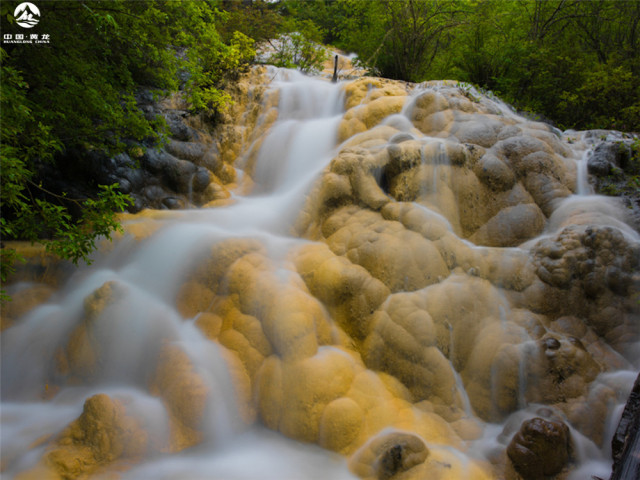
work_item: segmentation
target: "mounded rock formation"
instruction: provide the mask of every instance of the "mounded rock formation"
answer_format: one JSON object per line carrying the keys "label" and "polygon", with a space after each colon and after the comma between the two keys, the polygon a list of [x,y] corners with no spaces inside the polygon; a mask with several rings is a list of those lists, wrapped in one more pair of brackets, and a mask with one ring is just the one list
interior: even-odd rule
{"label": "mounded rock formation", "polygon": [[119,463],[140,461],[151,447],[153,440],[141,425],[137,419],[127,413],[123,403],[104,394],[99,394],[86,399],[82,414],[63,431],[47,450],[39,464],[31,470],[19,474],[16,478],[20,480],[86,478],[105,472],[105,467],[112,468]]}
{"label": "mounded rock formation", "polygon": [[[365,77],[342,85],[344,112],[335,123],[337,147],[304,198],[297,198],[293,225],[284,247],[272,231],[256,233],[237,219],[238,231],[204,215],[182,218],[180,213],[147,211],[123,217],[126,232],[121,247],[126,255],[129,241],[158,249],[171,267],[172,252],[158,248],[162,241],[184,227],[189,248],[181,256],[175,285],[149,294],[154,279],[102,281],[92,289],[55,353],[56,363],[47,380],[58,389],[108,378],[114,353],[108,346],[109,324],[138,340],[128,321],[151,333],[138,342],[146,362],[130,376],[144,381],[144,389],[163,406],[167,431],[159,447],[135,432],[117,400],[87,400],[103,406],[119,434],[109,441],[115,446],[140,440],[132,450],[135,462],[151,452],[177,452],[208,439],[206,425],[218,393],[201,358],[177,338],[201,338],[215,346],[232,382],[240,419],[246,424],[258,422],[292,439],[315,444],[348,457],[352,472],[363,479],[489,479],[514,474],[529,479],[559,476],[572,469],[573,454],[568,424],[599,446],[604,445],[604,422],[613,403],[621,401],[615,382],[601,375],[638,364],[640,242],[614,205],[586,206],[577,193],[579,153],[550,126],[520,118],[499,102],[449,81],[415,85]],[[179,118],[171,122],[173,138],[164,152],[147,152],[143,161],[182,194],[193,184],[206,208],[221,209],[231,205],[230,192],[246,193],[256,186],[260,147],[278,118],[278,94],[239,83],[237,103],[207,140],[196,142]],[[484,422],[500,422],[530,404],[548,405],[558,415],[525,421],[519,432],[496,441],[498,451],[484,461],[465,456],[470,444],[481,437]],[[77,420],[68,428],[83,430],[64,445],[85,451],[89,459],[81,472],[97,471],[124,458],[120,448],[97,452],[85,445],[101,420],[95,414],[90,422]],[[136,299],[153,296],[155,309],[140,309]],[[41,463],[54,455],[63,440],[52,440]],[[68,467],[45,464],[62,479]],[[155,275],[167,274],[150,263],[144,265]],[[250,93],[255,101],[241,101]]]}

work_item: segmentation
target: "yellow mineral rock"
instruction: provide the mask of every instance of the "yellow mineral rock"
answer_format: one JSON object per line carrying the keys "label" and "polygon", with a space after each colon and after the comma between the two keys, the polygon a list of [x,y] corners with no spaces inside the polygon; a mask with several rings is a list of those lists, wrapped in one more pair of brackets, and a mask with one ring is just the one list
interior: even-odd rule
{"label": "yellow mineral rock", "polygon": [[371,368],[384,371],[394,376],[405,384],[417,400],[428,399],[435,403],[452,406],[460,401],[454,396],[456,390],[454,374],[447,358],[434,345],[436,341],[435,329],[427,312],[416,310],[406,317],[400,312],[392,317],[382,314],[373,319],[371,332],[363,346],[363,356],[367,365]]}
{"label": "yellow mineral rock", "polygon": [[43,284],[32,284],[11,293],[11,300],[4,303],[0,312],[0,332],[13,325],[21,317],[36,307],[46,302],[55,291],[51,286]]}
{"label": "yellow mineral rock", "polygon": [[328,244],[334,253],[345,256],[354,263],[360,265],[385,284],[392,292],[397,291],[415,290],[437,282],[439,278],[448,276],[447,266],[433,244],[420,235],[405,229],[402,224],[385,220],[377,213],[366,210],[359,210],[350,215],[350,210],[340,209],[325,223],[338,222],[337,215],[341,217],[344,226],[327,237]]}
{"label": "yellow mineral rock", "polygon": [[381,96],[364,104],[348,110],[343,119],[339,128],[338,142],[341,142],[349,138],[358,133],[363,132],[381,123],[381,121],[390,115],[400,112],[405,104],[406,98],[406,94],[399,96]]}
{"label": "yellow mineral rock", "polygon": [[403,473],[422,463],[428,458],[430,452],[421,437],[408,433],[397,431],[382,434],[375,437],[369,442],[351,459],[350,468],[360,477],[366,480],[386,480]]}
{"label": "yellow mineral rock", "polygon": [[161,352],[155,377],[150,388],[162,398],[171,417],[171,451],[179,451],[194,445],[202,440],[202,431],[210,389],[195,369],[190,359],[177,345],[165,344]]}
{"label": "yellow mineral rock", "polygon": [[517,336],[523,332],[513,331],[510,339],[508,333],[503,331],[499,323],[487,325],[479,335],[467,368],[463,373],[463,377],[466,381],[467,393],[475,412],[482,418],[488,420],[497,420],[517,409],[520,398],[525,398],[519,382],[521,362],[527,362],[526,347],[516,345],[526,339]]}
{"label": "yellow mineral rock", "polygon": [[377,99],[383,96],[402,96],[407,94],[406,85],[401,82],[396,82],[380,78],[361,78],[348,83],[344,87],[346,100],[345,103],[345,108],[347,111],[360,104],[368,101]]}
{"label": "yellow mineral rock", "polygon": [[226,328],[219,334],[219,342],[230,350],[236,353],[252,379],[265,358],[272,353],[272,348],[263,331],[259,321],[254,317],[243,314],[237,310],[233,310],[225,316],[225,322],[230,321],[231,323],[230,328]]}
{"label": "yellow mineral rock", "polygon": [[[332,123],[338,142],[306,197],[290,203],[300,212],[290,233],[302,237],[285,239],[269,230],[254,237],[244,232],[212,242],[207,251],[190,259],[172,297],[162,299],[209,340],[233,384],[240,421],[249,425],[256,421],[294,440],[316,444],[346,457],[353,473],[368,480],[485,480],[518,476],[505,452],[507,437],[517,431],[507,424],[500,447],[490,454],[491,467],[471,457],[466,443],[483,437],[483,422],[499,422],[526,404],[546,404],[536,415],[565,419],[598,445],[605,441],[604,420],[625,389],[617,376],[599,374],[628,367],[637,354],[637,245],[615,227],[593,225],[596,202],[574,205],[580,151],[571,149],[550,126],[520,118],[495,101],[456,81],[430,82],[419,85],[368,77],[339,84],[344,91],[344,113]],[[169,426],[166,438],[157,439],[127,409],[127,403],[101,394],[87,399],[83,414],[48,444],[40,462],[17,480],[86,478],[118,472],[152,452],[174,453],[201,443],[218,393],[180,342],[163,337],[149,356],[157,361],[148,389],[166,408]],[[220,209],[254,188],[253,174],[269,129],[280,119],[286,92],[265,87],[265,67],[230,85],[236,102],[223,112],[214,132],[203,132],[199,159],[209,170],[194,201]],[[83,316],[56,348],[54,361],[60,385],[95,381],[104,365],[100,324],[130,292],[123,283],[107,282],[85,298]],[[191,218],[177,211],[145,211],[120,216],[127,236],[143,241],[171,222]],[[55,285],[65,270],[39,247],[26,251],[30,266],[15,278]],[[53,289],[39,285],[15,293],[14,303],[2,311],[2,328],[47,299]],[[189,155],[189,146],[175,142],[171,148]],[[194,128],[204,129],[203,117],[188,120]],[[185,108],[177,96],[166,105]],[[58,391],[59,385],[51,384],[47,397]]]}
{"label": "yellow mineral rock", "polygon": [[357,439],[362,428],[365,418],[364,410],[353,400],[347,397],[341,397],[329,403],[324,410],[320,422],[319,438],[318,443],[325,448],[336,451],[341,452],[350,447]]}
{"label": "yellow mineral rock", "polygon": [[284,400],[282,360],[273,354],[265,360],[256,375],[255,388],[254,388],[258,410],[261,419],[268,428],[276,431],[279,429],[280,421],[284,412]]}
{"label": "yellow mineral rock", "polygon": [[108,310],[110,306],[114,305],[125,297],[127,290],[125,286],[115,281],[108,281],[85,298],[83,305],[84,309],[84,314],[81,320],[69,335],[68,340],[64,348],[58,350],[55,358],[57,373],[65,377],[72,382],[91,379],[101,370],[101,344],[94,331],[96,322],[100,316]]}
{"label": "yellow mineral rock", "polygon": [[38,283],[50,286],[54,288],[58,287],[63,280],[67,278],[72,269],[72,264],[68,261],[63,260],[51,253],[47,251],[45,244],[41,243],[33,243],[25,241],[10,241],[3,239],[2,244],[2,249],[14,250],[16,254],[24,259],[24,262],[20,261],[16,261],[12,264],[16,271],[10,274],[4,283],[6,285],[22,282]]}
{"label": "yellow mineral rock", "polygon": [[214,177],[214,181],[213,181],[207,186],[202,194],[203,199],[205,206],[209,205],[213,202],[221,202],[229,200],[231,196],[231,193],[225,187],[220,180]]}
{"label": "yellow mineral rock", "polygon": [[234,389],[236,404],[235,406],[242,422],[247,425],[253,424],[256,420],[258,412],[254,400],[252,378],[241,357],[234,352],[225,348],[221,348],[220,353],[225,362]]}
{"label": "yellow mineral rock", "polygon": [[536,236],[541,233],[545,225],[545,219],[544,215],[538,206],[534,204],[521,204],[516,206],[503,209],[475,232],[470,238],[475,243],[481,245],[509,247],[507,246],[516,246]]}
{"label": "yellow mineral rock", "polygon": [[[334,347],[324,347],[315,356],[301,360],[290,362],[282,362],[280,367],[275,366],[279,363],[272,360],[269,368],[264,368],[260,373],[259,383],[268,389],[260,389],[261,395],[273,396],[270,400],[261,401],[261,417],[272,420],[279,417],[278,427],[281,432],[294,439],[309,442],[318,442],[320,423],[325,406],[344,395],[349,389],[354,376],[354,364],[351,356]],[[272,382],[276,385],[281,384],[281,390],[270,386]],[[280,404],[275,403],[275,399],[280,399]],[[279,412],[270,409],[281,410]]]}
{"label": "yellow mineral rock", "polygon": [[211,340],[214,340],[218,338],[222,325],[223,320],[219,315],[209,312],[203,312],[198,314],[196,318],[195,324],[206,337]]}
{"label": "yellow mineral rock", "polygon": [[124,403],[105,394],[97,394],[86,400],[82,414],[66,428],[49,448],[37,466],[18,475],[17,479],[24,480],[39,479],[64,480],[72,478],[88,478],[106,468],[113,468],[114,464],[121,461],[138,462],[148,453],[153,441],[135,418],[127,414]]}
{"label": "yellow mineral rock", "polygon": [[363,339],[369,329],[367,320],[390,293],[388,289],[378,280],[372,277],[364,268],[349,262],[346,258],[337,256],[324,244],[318,243],[307,245],[302,248],[296,259],[296,265],[310,292],[324,303],[329,309],[340,326],[357,339]]}
{"label": "yellow mineral rock", "polygon": [[264,248],[258,240],[247,238],[231,238],[213,244],[207,254],[201,258],[198,258],[191,273],[185,283],[192,282],[200,283],[215,294],[228,290],[229,285],[227,277],[229,268],[238,260],[250,253],[260,251],[264,251]]}
{"label": "yellow mineral rock", "polygon": [[456,480],[460,479],[481,480],[487,480],[493,478],[488,467],[474,462],[461,461],[450,449],[428,443],[420,436],[414,433],[400,429],[385,429],[374,436],[349,459],[349,468],[361,478],[371,480],[389,479],[394,478],[405,480],[417,480],[426,478],[441,480]]}
{"label": "yellow mineral rock", "polygon": [[178,292],[176,302],[178,310],[184,318],[192,318],[201,312],[205,312],[211,308],[214,298],[214,293],[204,285],[200,283],[191,281],[183,284]]}
{"label": "yellow mineral rock", "polygon": [[263,320],[263,327],[267,337],[277,353],[285,360],[299,359],[315,355],[318,347],[318,340],[316,332],[316,324],[321,323],[324,314],[317,301],[292,288],[289,292],[280,292],[275,304],[265,316]]}

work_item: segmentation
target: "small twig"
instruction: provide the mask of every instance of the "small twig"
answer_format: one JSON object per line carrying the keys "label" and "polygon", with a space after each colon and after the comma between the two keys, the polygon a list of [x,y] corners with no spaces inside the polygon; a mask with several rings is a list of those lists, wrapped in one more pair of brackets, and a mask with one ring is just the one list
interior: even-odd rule
{"label": "small twig", "polygon": [[47,189],[43,187],[28,179],[27,178],[27,182],[36,188],[58,199],[63,200],[67,200],[74,203],[79,206],[83,206],[81,202],[84,201],[80,199],[76,199],[60,195],[50,191]]}

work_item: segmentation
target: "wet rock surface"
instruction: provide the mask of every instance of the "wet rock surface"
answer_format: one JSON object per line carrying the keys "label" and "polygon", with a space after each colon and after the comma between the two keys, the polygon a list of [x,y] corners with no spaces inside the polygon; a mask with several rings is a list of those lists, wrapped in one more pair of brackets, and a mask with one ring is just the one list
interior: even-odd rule
{"label": "wet rock surface", "polygon": [[590,180],[596,192],[608,196],[618,197],[626,207],[636,229],[640,232],[640,150],[637,136],[626,134],[620,132],[596,131],[593,136],[599,134],[600,143],[596,145],[588,159],[587,165],[590,176]]}
{"label": "wet rock surface", "polygon": [[123,403],[104,394],[97,394],[87,399],[83,407],[82,414],[61,433],[47,450],[42,459],[36,466],[19,474],[15,478],[20,480],[86,478],[103,473],[106,466],[111,466],[116,462],[137,462],[146,454],[154,440],[135,417],[128,413]]}
{"label": "wet rock surface", "polygon": [[143,93],[138,96],[139,105],[148,118],[162,118],[166,122],[168,134],[166,145],[159,147],[148,144],[138,144],[132,143],[127,152],[111,158],[95,155],[95,159],[92,163],[96,182],[101,183],[118,183],[122,192],[131,195],[134,203],[129,208],[129,212],[136,212],[145,208],[164,209],[177,209],[192,208],[212,199],[203,196],[203,192],[216,177],[213,172],[217,167],[218,161],[217,146],[207,131],[194,128],[194,118],[189,113],[179,96],[162,100],[154,100],[152,96]]}
{"label": "wet rock surface", "polygon": [[[393,432],[382,435],[371,442],[355,456],[353,462],[357,463],[361,462],[370,465],[370,471],[362,478],[371,478],[377,480],[388,480],[424,462],[429,455],[429,450],[422,440],[417,436],[401,432]],[[368,460],[367,456],[373,456],[375,460]]]}
{"label": "wet rock surface", "polygon": [[[138,161],[153,180],[122,173],[142,207],[152,204],[164,209],[123,216],[125,233],[115,265],[90,278],[53,349],[56,367],[41,378],[62,391],[77,384],[98,384],[119,368],[164,412],[163,452],[176,452],[210,440],[209,417],[222,402],[209,368],[224,364],[240,419],[247,425],[257,422],[297,442],[312,443],[347,457],[352,473],[364,479],[437,479],[542,478],[570,472],[574,461],[568,425],[598,447],[605,444],[605,421],[624,390],[613,372],[632,369],[638,360],[640,242],[615,201],[578,194],[582,153],[548,125],[523,119],[493,98],[471,95],[455,82],[433,82],[417,86],[367,77],[340,86],[342,112],[326,118],[335,133],[316,178],[292,183],[309,189],[298,196],[268,195],[270,185],[277,184],[291,138],[282,131],[303,134],[298,122],[312,91],[269,91],[238,85],[238,103],[219,124],[214,142],[177,104],[166,113],[172,140],[163,151],[147,150]],[[479,462],[467,449],[481,445],[487,424],[515,423],[495,441],[498,452]],[[304,153],[288,166],[294,169],[321,147],[313,143],[324,126],[306,132]],[[192,206],[195,198],[213,209],[183,212],[167,211]],[[123,352],[131,350],[146,360],[122,365]],[[260,165],[263,145],[268,145],[274,165]],[[523,423],[520,415],[533,405],[545,405]],[[114,171],[135,161],[124,156],[113,161]],[[320,104],[327,103],[327,85],[322,85]],[[287,104],[286,121],[277,122]]]}
{"label": "wet rock surface", "polygon": [[518,433],[514,436],[507,449],[507,453],[516,470],[526,480],[537,480],[560,473],[569,460],[571,449],[569,428],[563,423],[550,421],[537,417],[523,423]]}
{"label": "wet rock surface", "polygon": [[622,480],[628,478],[638,478],[640,475],[640,376],[638,376],[626,404],[619,423],[611,442],[613,464],[611,480]]}
{"label": "wet rock surface", "polygon": [[[60,169],[44,164],[40,176],[52,190],[67,191],[71,198],[84,198],[92,195],[99,184],[108,185],[118,183],[120,191],[131,196],[133,203],[126,209],[133,214],[144,209],[173,210],[198,207],[207,203],[229,198],[228,190],[237,180],[233,165],[239,153],[240,144],[257,119],[247,114],[243,124],[228,125],[225,120],[236,109],[250,109],[246,104],[260,100],[260,85],[256,85],[257,92],[248,92],[252,88],[246,80],[229,87],[230,92],[238,97],[238,102],[229,108],[230,112],[218,115],[222,118],[217,125],[203,116],[191,114],[181,92],[168,98],[158,98],[150,91],[141,91],[136,96],[138,106],[149,120],[163,120],[166,124],[166,136],[162,145],[158,146],[149,139],[141,141],[126,140],[126,151],[111,157],[97,151],[66,151],[60,162]],[[263,72],[257,69],[254,74],[259,77]]]}

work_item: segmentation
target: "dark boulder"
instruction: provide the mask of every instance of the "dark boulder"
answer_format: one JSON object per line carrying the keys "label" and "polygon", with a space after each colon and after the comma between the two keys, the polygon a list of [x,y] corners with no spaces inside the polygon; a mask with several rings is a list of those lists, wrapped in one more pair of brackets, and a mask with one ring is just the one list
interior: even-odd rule
{"label": "dark boulder", "polygon": [[[94,196],[98,185],[118,184],[121,192],[130,195],[133,201],[126,209],[133,214],[145,208],[167,209],[187,208],[196,203],[204,203],[209,199],[203,193],[214,178],[213,172],[219,161],[219,154],[215,142],[204,143],[200,140],[206,137],[188,124],[189,112],[183,109],[167,108],[167,102],[155,97],[151,90],[143,89],[136,93],[137,105],[149,120],[162,117],[167,121],[168,137],[166,144],[157,145],[150,139],[145,140],[121,139],[125,151],[111,156],[102,151],[79,148],[65,150],[54,166],[43,165],[39,172],[39,179],[49,191],[66,191],[70,198],[86,198]],[[73,215],[79,215],[79,211],[72,210]],[[70,208],[75,208],[75,204],[70,201]]]}
{"label": "dark boulder", "polygon": [[170,140],[166,146],[166,150],[173,155],[178,158],[190,161],[196,163],[203,157],[206,151],[204,143],[190,142],[185,142],[177,140]]}
{"label": "dark boulder", "polygon": [[162,208],[166,208],[171,210],[182,209],[186,207],[184,200],[180,198],[174,197],[167,197],[162,200]]}
{"label": "dark boulder", "polygon": [[172,138],[182,141],[196,141],[199,139],[199,135],[197,131],[186,124],[184,120],[187,115],[187,112],[176,111],[167,112],[164,116]]}
{"label": "dark boulder", "polygon": [[570,459],[571,446],[569,429],[566,424],[559,421],[546,420],[539,417],[522,422],[520,430],[515,434],[507,449],[507,453],[516,471],[526,480],[538,480],[550,475],[555,475],[561,472]]}
{"label": "dark boulder", "polygon": [[193,177],[192,182],[192,188],[193,192],[197,192],[198,193],[204,191],[207,187],[211,181],[211,175],[209,171],[205,168],[199,167]]}
{"label": "dark boulder", "polygon": [[638,375],[621,417],[618,427],[612,439],[611,444],[612,448],[613,466],[612,473],[610,480],[640,479],[640,375]]}

